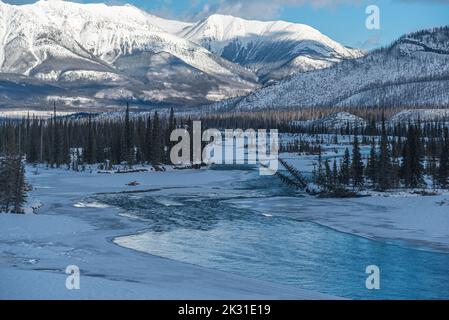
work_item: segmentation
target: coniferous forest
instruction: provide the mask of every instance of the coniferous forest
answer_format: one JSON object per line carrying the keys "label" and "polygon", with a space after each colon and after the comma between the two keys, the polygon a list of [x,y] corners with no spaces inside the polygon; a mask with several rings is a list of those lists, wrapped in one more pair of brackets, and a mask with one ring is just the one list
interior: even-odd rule
{"label": "coniferous forest", "polygon": [[[337,129],[313,125],[297,125],[290,120],[300,117],[311,117],[324,114],[309,110],[301,114],[290,112],[265,112],[252,114],[202,115],[195,117],[176,117],[173,109],[162,116],[156,111],[145,116],[132,116],[128,105],[122,116],[109,119],[97,119],[93,116],[75,117],[56,117],[56,107],[54,116],[48,119],[41,119],[28,116],[20,120],[3,120],[0,124],[0,176],[2,182],[0,186],[0,203],[2,211],[22,213],[28,187],[24,178],[25,163],[31,165],[44,164],[50,168],[64,168],[75,171],[85,170],[86,166],[94,165],[101,170],[110,170],[119,164],[121,169],[132,169],[134,165],[149,164],[156,170],[163,170],[163,165],[170,165],[170,150],[174,143],[170,141],[170,133],[176,128],[192,128],[192,121],[201,120],[203,130],[210,128],[224,129],[229,128],[274,128],[283,133],[316,136],[315,140],[301,138],[281,144],[281,152],[318,155],[318,160],[313,172],[313,182],[318,185],[321,194],[340,196],[351,195],[357,191],[368,189],[382,191],[401,188],[449,188],[449,135],[446,121],[397,123],[393,125],[386,122],[383,109],[380,114],[358,110],[367,120],[368,125],[361,127],[348,124]],[[352,140],[342,157],[321,156],[324,135],[332,136],[332,143],[337,144],[341,136],[350,136]],[[370,153],[363,155],[360,151],[361,145],[370,146]],[[302,182],[293,186],[304,186]]]}
{"label": "coniferous forest", "polygon": [[380,138],[364,137],[365,143],[370,143],[370,151],[368,156],[363,157],[360,148],[360,142],[358,136],[353,136],[351,152],[346,148],[343,158],[337,162],[336,158],[323,160],[320,149],[318,147],[318,164],[313,173],[313,180],[325,193],[336,196],[348,194],[348,190],[363,190],[370,189],[380,191],[386,191],[401,188],[435,188],[447,189],[449,185],[449,168],[448,164],[449,132],[447,127],[443,128],[441,137],[424,137],[422,128],[418,125],[409,124],[403,137],[389,137],[383,123]]}
{"label": "coniferous forest", "polygon": [[0,211],[7,212],[22,213],[28,187],[25,180],[25,163],[30,165],[43,164],[51,168],[65,168],[76,171],[84,170],[87,165],[98,164],[98,168],[107,170],[119,164],[129,168],[138,163],[151,163],[156,169],[161,164],[169,164],[170,140],[170,133],[176,126],[173,110],[168,117],[160,118],[157,112],[146,118],[131,119],[128,107],[123,118],[107,121],[93,121],[90,116],[82,119],[66,119],[55,116],[49,119],[42,119],[27,117],[21,120],[5,120],[0,123]]}

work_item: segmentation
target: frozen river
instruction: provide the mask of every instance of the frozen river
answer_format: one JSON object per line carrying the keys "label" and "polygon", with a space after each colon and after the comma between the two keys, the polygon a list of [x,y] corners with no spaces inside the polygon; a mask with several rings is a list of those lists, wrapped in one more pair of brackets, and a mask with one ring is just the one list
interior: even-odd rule
{"label": "frozen river", "polygon": [[[37,175],[30,168],[27,178],[33,186],[29,202],[42,204],[37,215],[0,215],[0,281],[2,298],[97,299],[196,299],[317,299],[339,296],[350,298],[448,298],[449,240],[449,194],[425,197],[402,192],[354,199],[323,199],[295,193],[285,188],[273,177],[260,177],[255,170],[191,170],[160,172],[141,172],[125,174],[100,174],[93,172],[77,172],[43,169]],[[82,278],[81,290],[71,291],[65,288],[65,268],[69,265],[79,266]],[[380,290],[372,291],[365,289],[365,267],[376,264],[380,269]],[[139,182],[137,186],[128,186],[131,181]]]}
{"label": "frozen river", "polygon": [[[102,195],[95,199],[122,209],[122,214],[131,219],[141,220],[146,227],[140,233],[114,239],[117,244],[140,251],[176,260],[253,278],[348,298],[361,299],[429,299],[449,298],[449,254],[415,249],[393,242],[376,241],[338,231],[295,217],[295,211],[313,207],[319,210],[322,200],[313,197],[297,195],[280,185],[275,177],[260,177],[254,173],[254,179],[236,182],[233,188],[213,188],[205,192],[192,189],[164,189],[142,194]],[[378,265],[381,272],[381,290],[368,290],[365,286],[366,277],[365,268],[369,265]],[[369,210],[381,210],[382,207],[370,206]],[[328,210],[329,203],[323,210]]]}

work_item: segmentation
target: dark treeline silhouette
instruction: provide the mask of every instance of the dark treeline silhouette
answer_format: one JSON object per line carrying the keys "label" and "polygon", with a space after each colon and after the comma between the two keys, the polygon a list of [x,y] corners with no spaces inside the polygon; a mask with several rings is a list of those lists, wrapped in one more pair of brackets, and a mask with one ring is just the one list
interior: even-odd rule
{"label": "dark treeline silhouette", "polygon": [[170,133],[177,125],[173,110],[168,117],[161,118],[157,112],[148,117],[132,118],[127,107],[124,117],[108,120],[94,120],[90,116],[80,119],[75,119],[56,117],[56,113],[51,119],[40,119],[28,117],[20,121],[6,120],[0,124],[0,154],[5,154],[8,149],[13,154],[23,154],[28,164],[45,163],[51,167],[67,166],[75,170],[79,170],[86,164],[99,164],[107,169],[116,164],[123,164],[129,166],[138,163],[148,163],[157,165],[169,163],[170,141]]}
{"label": "dark treeline silhouette", "polygon": [[[200,114],[195,118],[201,120],[203,127],[224,129],[222,128],[259,129],[277,129],[281,132],[290,133],[297,133],[320,134],[334,133],[344,135],[353,134],[356,132],[362,135],[380,135],[381,131],[381,127],[382,117],[388,119],[403,110],[414,110],[420,108],[415,106],[409,106],[405,107],[314,107],[288,110],[271,110],[244,112],[231,112]],[[351,123],[344,123],[336,128],[325,125],[327,124],[306,123],[310,120],[317,120],[336,113],[344,111],[353,114],[365,120],[368,125],[361,127],[356,127]],[[412,123],[422,126],[424,136],[441,136],[444,125],[449,122],[449,116],[439,115],[435,121],[422,121],[418,118]],[[408,122],[399,122],[391,123],[387,122],[386,129],[389,136],[406,136],[407,130]]]}
{"label": "dark treeline silhouette", "polygon": [[25,163],[32,164],[45,164],[49,167],[56,168],[62,167],[77,171],[85,169],[86,165],[97,164],[99,169],[113,169],[113,165],[119,165],[130,168],[135,164],[152,164],[155,170],[163,170],[160,165],[170,163],[169,157],[170,149],[173,144],[170,140],[170,133],[178,126],[191,127],[190,120],[176,120],[172,109],[166,117],[160,117],[157,111],[147,117],[132,118],[128,105],[123,117],[107,120],[96,120],[89,116],[78,119],[56,116],[56,106],[54,110],[54,115],[49,119],[44,119],[28,117],[20,120],[4,119],[0,122],[0,212],[22,213],[28,187],[25,181]]}
{"label": "dark treeline silhouette", "polygon": [[[26,117],[20,121],[14,120],[3,120],[0,124],[0,154],[4,154],[6,150],[13,149],[14,153],[25,155],[28,163],[46,163],[53,168],[68,164],[74,169],[85,164],[101,163],[107,166],[125,163],[129,165],[136,163],[168,164],[170,148],[173,144],[169,139],[171,131],[177,127],[191,128],[192,120],[200,120],[203,130],[210,128],[224,129],[229,128],[252,129],[277,129],[281,132],[290,133],[324,134],[329,133],[344,135],[357,133],[363,136],[381,136],[381,115],[391,115],[399,109],[351,108],[351,112],[367,119],[368,126],[356,127],[349,123],[338,128],[330,128],[323,125],[299,125],[291,121],[318,119],[342,109],[330,108],[310,108],[294,111],[266,111],[246,113],[198,114],[195,118],[175,117],[173,110],[163,116],[155,112],[147,116],[130,117],[129,106],[123,116],[110,119],[96,119],[89,116],[77,119],[53,116],[50,120]],[[437,138],[442,136],[445,122],[443,118],[439,121],[419,123],[422,137]],[[409,123],[388,124],[384,129],[389,137],[406,137]],[[296,146],[305,150],[311,148],[305,141]],[[294,151],[295,147],[290,145],[289,151]]]}

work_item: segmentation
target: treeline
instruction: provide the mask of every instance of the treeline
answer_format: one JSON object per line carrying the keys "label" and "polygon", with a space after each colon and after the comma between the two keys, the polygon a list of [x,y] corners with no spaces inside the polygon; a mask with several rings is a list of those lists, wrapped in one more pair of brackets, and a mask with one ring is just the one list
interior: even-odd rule
{"label": "treeline", "polygon": [[[277,129],[281,132],[290,133],[352,135],[357,132],[361,136],[379,136],[382,130],[380,114],[392,114],[390,109],[351,108],[352,112],[369,119],[367,127],[354,127],[350,123],[338,129],[327,128],[323,126],[302,126],[292,125],[292,120],[315,119],[336,111],[336,108],[314,108],[291,111],[266,111],[246,113],[201,114],[193,118],[175,117],[173,110],[162,116],[156,112],[147,116],[130,117],[129,106],[122,117],[99,120],[88,116],[83,118],[75,119],[54,116],[50,119],[40,119],[27,117],[21,121],[7,120],[0,121],[0,155],[14,148],[14,153],[24,155],[28,163],[46,163],[53,168],[68,165],[77,171],[87,164],[101,163],[106,169],[119,163],[131,166],[136,163],[169,164],[169,155],[172,144],[169,140],[171,131],[177,127],[191,128],[191,121],[196,120],[202,121],[202,129],[212,128],[223,129],[230,128]],[[420,134],[436,143],[443,134],[443,130],[446,125],[445,121],[420,123],[418,119],[418,125],[421,129]],[[385,126],[386,134],[397,138],[400,145],[400,137],[406,137],[410,123],[398,123]],[[316,154],[317,146],[311,146],[305,141],[298,144],[284,147],[290,151],[299,150]],[[397,153],[396,145],[396,141],[392,141],[392,152]]]}
{"label": "treeline", "polygon": [[[444,121],[430,122],[398,123],[394,125],[387,125],[384,109],[375,111],[362,108],[358,109],[361,114],[364,109],[366,118],[370,120],[365,127],[344,126],[337,130],[310,126],[300,127],[291,125],[291,120],[322,116],[333,109],[320,109],[290,111],[269,111],[249,113],[231,113],[208,115],[199,115],[194,119],[202,121],[202,131],[209,128],[274,129],[287,133],[304,133],[317,136],[315,143],[305,139],[281,144],[281,151],[322,155],[323,133],[331,134],[333,144],[338,145],[342,135],[355,135],[352,152],[348,149],[341,161],[321,158],[314,172],[314,181],[326,192],[367,189],[386,190],[403,186],[412,188],[423,187],[427,184],[425,177],[430,177],[434,187],[448,188],[448,156],[449,142],[447,125]],[[64,167],[74,170],[82,170],[88,165],[99,164],[99,169],[111,170],[116,165],[131,167],[136,164],[150,164],[157,169],[161,165],[170,164],[170,152],[174,142],[169,141],[172,130],[180,127],[192,130],[193,117],[176,117],[173,110],[162,116],[157,112],[138,117],[131,117],[128,105],[122,117],[95,119],[90,116],[75,119],[56,116],[56,110],[50,120],[27,117],[21,120],[3,120],[0,124],[1,194],[0,207],[2,211],[20,211],[26,195],[19,196],[20,190],[26,190],[23,167],[24,161],[30,164],[44,163],[51,167]],[[364,157],[360,151],[360,144],[371,144],[371,153]],[[15,181],[13,187],[6,185]]]}
{"label": "treeline", "polygon": [[352,144],[351,153],[347,147],[343,157],[338,163],[336,158],[323,160],[321,152],[319,155],[318,164],[313,171],[313,180],[320,188],[323,193],[337,195],[343,195],[350,191],[371,189],[381,191],[385,191],[402,187],[409,188],[427,188],[430,180],[431,187],[447,189],[449,185],[449,132],[447,128],[443,128],[443,133],[439,138],[424,138],[421,126],[411,124],[407,126],[405,139],[389,137],[383,120],[380,138],[371,138],[370,154],[364,157],[361,152],[359,136],[355,134]]}
{"label": "treeline", "polygon": [[[269,110],[245,112],[227,112],[203,114],[196,115],[196,119],[202,121],[203,127],[224,129],[225,128],[256,129],[277,129],[281,132],[286,133],[327,134],[335,133],[342,135],[354,134],[356,132],[361,135],[368,135],[377,136],[381,134],[381,126],[382,118],[388,119],[403,110],[414,110],[420,108],[417,106],[410,105],[405,107],[314,107],[297,109]],[[356,115],[366,121],[366,126],[356,126],[352,123],[343,123],[337,128],[319,123],[306,123],[306,121],[322,119],[327,116],[344,111]],[[423,126],[423,135],[426,136],[430,135],[435,136],[441,135],[442,129],[449,121],[449,116],[439,115],[438,120],[432,121],[422,121],[418,118],[411,123]],[[405,136],[407,131],[408,122],[404,123],[397,122],[392,124],[387,122],[386,126],[387,134],[395,136]],[[305,124],[299,124],[302,120]]]}
{"label": "treeline", "polygon": [[55,109],[54,116],[50,119],[26,118],[22,120],[3,120],[0,124],[0,212],[23,213],[28,186],[25,180],[25,162],[29,164],[45,164],[55,168],[64,167],[78,171],[85,169],[86,165],[93,164],[99,164],[99,169],[112,169],[113,165],[121,164],[129,168],[138,163],[151,163],[156,169],[160,165],[169,163],[169,154],[171,146],[170,133],[178,125],[172,110],[167,118],[161,118],[157,112],[146,118],[131,119],[128,105],[123,118],[109,120],[95,121],[90,117],[83,119],[77,119],[57,118]]}
{"label": "treeline", "polygon": [[172,130],[183,123],[176,120],[172,109],[168,117],[162,117],[156,112],[150,116],[131,119],[128,106],[122,118],[96,121],[90,117],[79,119],[68,119],[54,115],[51,119],[40,119],[28,117],[20,121],[5,121],[0,124],[0,154],[5,154],[8,149],[14,154],[23,155],[28,164],[45,163],[50,167],[57,167],[66,166],[75,170],[81,170],[85,165],[98,164],[105,169],[109,169],[114,165],[122,164],[129,166],[139,163],[149,163],[155,165],[168,164],[171,145],[170,134]]}
{"label": "treeline", "polygon": [[[382,132],[382,120],[377,120],[376,117],[372,117],[365,126],[355,126],[351,123],[347,123],[337,128],[329,128],[328,126],[320,124],[304,125],[297,125],[290,129],[290,132],[312,134],[327,134],[350,135],[357,134],[365,136],[379,136]],[[422,121],[418,119],[415,121],[388,123],[384,124],[387,135],[398,137],[406,137],[408,132],[408,126],[413,125],[420,128],[422,136],[433,138],[440,137],[443,133],[444,128],[448,126],[449,119],[441,119],[434,121]]]}
{"label": "treeline", "polygon": [[10,213],[8,212],[17,213],[24,213],[24,205],[26,201],[27,185],[25,179],[25,169],[23,159],[20,155],[8,153],[0,156],[0,212]]}

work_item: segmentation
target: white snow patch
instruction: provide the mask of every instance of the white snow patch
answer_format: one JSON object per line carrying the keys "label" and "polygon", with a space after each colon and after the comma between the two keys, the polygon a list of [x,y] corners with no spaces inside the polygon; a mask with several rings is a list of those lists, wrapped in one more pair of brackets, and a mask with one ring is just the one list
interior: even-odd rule
{"label": "white snow patch", "polygon": [[122,77],[114,73],[108,72],[104,72],[85,70],[80,70],[76,71],[69,71],[65,72],[61,75],[60,80],[67,81],[78,81],[82,80],[93,81],[118,81],[122,80]]}
{"label": "white snow patch", "polygon": [[89,202],[91,203],[85,202],[78,202],[73,205],[73,206],[77,208],[107,208],[111,207],[107,205],[102,203],[96,202]]}

